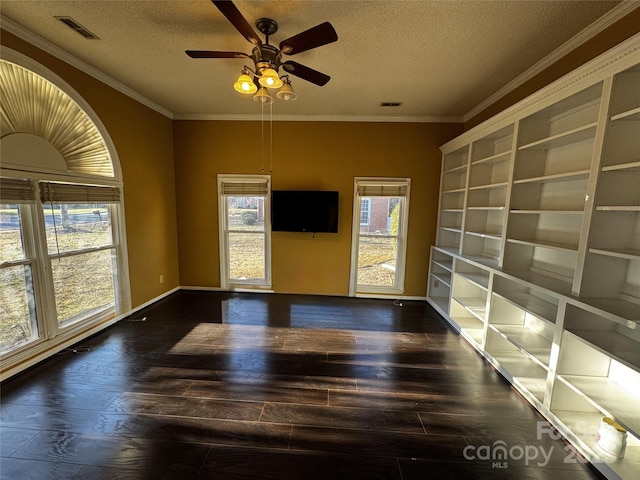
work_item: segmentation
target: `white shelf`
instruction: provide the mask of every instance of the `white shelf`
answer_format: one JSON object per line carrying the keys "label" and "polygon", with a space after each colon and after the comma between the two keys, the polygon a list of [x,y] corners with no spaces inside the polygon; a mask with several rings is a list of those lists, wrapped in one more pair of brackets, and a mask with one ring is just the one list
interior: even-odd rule
{"label": "white shelf", "polygon": [[545,150],[583,141],[594,137],[596,132],[597,122],[593,122],[567,131],[538,140],[518,147],[519,150],[536,149]]}
{"label": "white shelf", "polygon": [[578,245],[565,244],[554,242],[543,241],[534,239],[528,240],[524,240],[512,238],[508,238],[507,242],[529,246],[547,248],[565,251],[570,252],[574,252],[578,250]]}
{"label": "white shelf", "polygon": [[482,164],[486,165],[504,162],[508,161],[510,159],[511,151],[507,151],[505,152],[499,153],[487,157],[472,161],[472,165],[482,165]]}
{"label": "white shelf", "polygon": [[590,248],[589,251],[591,253],[613,257],[626,259],[633,260],[640,260],[640,250],[626,249],[606,249]]}
{"label": "white shelf", "polygon": [[477,286],[481,288],[486,291],[488,287],[489,280],[488,275],[484,275],[479,273],[473,273],[457,271],[456,274],[468,280]]}
{"label": "white shelf", "polygon": [[602,410],[616,419],[616,421],[622,425],[636,436],[640,434],[640,403],[639,399],[616,383],[610,380],[606,377],[596,377],[573,375],[559,375],[565,382],[586,397],[586,399]]}
{"label": "white shelf", "polygon": [[571,284],[557,279],[550,276],[528,270],[504,270],[504,272],[516,278],[538,287],[567,296],[571,296]]}
{"label": "white shelf", "polygon": [[539,183],[560,182],[573,180],[578,179],[587,178],[591,170],[580,170],[576,171],[532,177],[514,180],[513,183],[516,184]]}
{"label": "white shelf", "polygon": [[518,292],[495,292],[493,293],[516,306],[540,319],[545,320],[551,323],[555,323],[557,312],[557,306],[540,298],[528,293]]}
{"label": "white shelf", "polygon": [[451,274],[435,272],[435,273],[430,274],[433,276],[439,281],[443,283],[450,288],[451,284]]}
{"label": "white shelf", "polygon": [[433,246],[433,249],[444,253],[450,255],[457,255],[458,253],[458,247],[456,246],[436,245],[438,246]]}
{"label": "white shelf", "polygon": [[501,238],[501,233],[497,232],[483,232],[469,231],[465,231],[465,234],[474,236],[487,239],[500,241],[502,237]]}
{"label": "white shelf", "polygon": [[494,183],[485,184],[470,186],[469,189],[470,191],[479,190],[486,190],[490,189],[503,188],[507,186],[508,186],[508,182],[498,182]]}
{"label": "white shelf", "polygon": [[541,336],[525,326],[519,325],[510,325],[492,324],[491,326],[498,332],[504,336],[512,343],[519,348],[525,351],[543,365],[548,368],[551,351],[552,342]]}
{"label": "white shelf", "polygon": [[451,272],[453,267],[452,264],[452,260],[432,259],[432,263],[442,268]]}
{"label": "white shelf", "polygon": [[640,161],[636,161],[634,162],[630,162],[613,165],[610,165],[602,167],[603,172],[623,170],[636,170],[640,169]]}
{"label": "white shelf", "polygon": [[521,386],[534,396],[539,402],[543,403],[547,380],[547,370],[521,352],[496,350],[488,352],[511,377]]}
{"label": "white shelf", "polygon": [[486,302],[479,298],[473,297],[453,297],[453,300],[457,301],[461,305],[469,312],[476,316],[482,322],[486,317]]}
{"label": "white shelf", "polygon": [[596,207],[596,211],[602,211],[625,212],[640,212],[640,205],[624,205],[620,206],[614,205],[602,205]]}
{"label": "white shelf", "polygon": [[584,303],[591,305],[605,312],[609,312],[620,318],[619,323],[624,324],[628,321],[640,325],[640,305],[627,301],[621,299],[613,298],[580,297],[580,300]]}
{"label": "white shelf", "polygon": [[633,369],[640,370],[640,352],[638,343],[614,331],[597,331],[589,330],[569,329],[570,333],[602,353],[609,356],[613,359]]}
{"label": "white shelf", "polygon": [[461,165],[453,167],[444,171],[443,173],[446,174],[454,173],[459,174],[464,173],[467,168],[466,164],[462,165]]}
{"label": "white shelf", "polygon": [[512,209],[509,213],[514,214],[539,215],[543,214],[566,215],[583,215],[585,210],[549,210],[517,209]]}
{"label": "white shelf", "polygon": [[636,107],[627,111],[611,116],[611,121],[625,120],[630,121],[640,121],[640,107]]}

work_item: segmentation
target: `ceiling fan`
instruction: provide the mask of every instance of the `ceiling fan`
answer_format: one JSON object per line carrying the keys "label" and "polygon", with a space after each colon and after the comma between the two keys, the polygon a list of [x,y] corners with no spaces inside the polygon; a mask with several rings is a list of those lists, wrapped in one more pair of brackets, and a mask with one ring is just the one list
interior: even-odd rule
{"label": "ceiling fan", "polygon": [[[293,55],[337,41],[338,37],[336,31],[329,22],[325,22],[300,33],[280,42],[278,47],[269,44],[269,37],[278,31],[278,26],[276,21],[269,18],[259,18],[256,22],[256,27],[266,38],[264,43],[231,0],[212,0],[212,2],[239,32],[250,42],[255,45],[251,54],[239,52],[197,50],[186,50],[185,53],[192,58],[250,58],[254,64],[254,69],[245,66],[241,76],[234,86],[239,91],[243,93],[253,93],[261,87],[274,88],[283,87],[277,96],[286,99],[295,99],[295,94],[286,75],[280,77],[279,72],[280,68],[293,75],[319,86],[323,86],[330,80],[330,76],[291,60],[282,61],[282,55]],[[257,99],[263,102],[267,99]]]}

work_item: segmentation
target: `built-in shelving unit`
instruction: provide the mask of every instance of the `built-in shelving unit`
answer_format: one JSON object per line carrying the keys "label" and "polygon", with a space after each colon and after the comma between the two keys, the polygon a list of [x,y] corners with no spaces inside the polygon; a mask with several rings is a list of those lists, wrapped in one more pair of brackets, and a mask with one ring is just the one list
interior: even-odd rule
{"label": "built-in shelving unit", "polygon": [[[437,243],[432,248],[427,298],[430,304],[586,456],[607,478],[640,479],[640,34],[443,146],[442,184]],[[625,458],[613,458],[597,446],[596,437],[603,417],[611,417],[628,431]]]}

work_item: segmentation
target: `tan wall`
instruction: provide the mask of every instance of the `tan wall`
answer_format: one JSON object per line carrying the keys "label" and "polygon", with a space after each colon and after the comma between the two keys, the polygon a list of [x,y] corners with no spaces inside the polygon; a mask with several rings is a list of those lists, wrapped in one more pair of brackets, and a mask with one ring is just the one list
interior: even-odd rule
{"label": "tan wall", "polygon": [[[20,52],[39,62],[64,79],[88,102],[104,124],[116,148],[123,174],[127,238],[131,284],[132,306],[137,306],[179,285],[177,234],[175,204],[175,190],[173,156],[172,120],[133,100],[60,60],[27,43],[7,32],[2,31],[1,44]],[[164,274],[164,283],[160,284],[159,277]]]}
{"label": "tan wall", "polygon": [[[408,177],[412,179],[410,204],[406,280],[406,295],[422,296],[426,294],[429,247],[435,239],[441,155],[438,147],[463,131],[461,124],[285,122],[275,122],[273,134],[273,162],[272,189],[317,189],[336,190],[340,191],[339,234],[316,234],[276,232],[272,234],[272,262],[274,291],[285,293],[348,294],[354,176],[395,177]],[[217,173],[261,174],[260,122],[188,121],[174,121],[174,138],[180,255],[180,281],[183,286],[220,287],[218,254],[217,187]],[[269,173],[268,155],[265,164]]]}
{"label": "tan wall", "polygon": [[630,13],[583,44],[529,80],[500,99],[465,123],[465,129],[467,130],[490,118],[549,84],[565,75],[629,38],[640,32],[640,7]]}

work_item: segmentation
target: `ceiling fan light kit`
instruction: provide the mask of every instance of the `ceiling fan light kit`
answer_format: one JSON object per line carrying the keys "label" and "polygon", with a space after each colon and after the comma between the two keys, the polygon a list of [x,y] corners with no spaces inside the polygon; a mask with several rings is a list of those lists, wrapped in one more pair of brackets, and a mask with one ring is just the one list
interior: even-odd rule
{"label": "ceiling fan light kit", "polygon": [[254,100],[266,104],[273,103],[273,98],[266,89],[280,89],[277,93],[277,97],[286,101],[296,99],[297,95],[293,89],[288,75],[279,75],[281,66],[285,72],[322,87],[330,80],[329,76],[293,61],[282,61],[282,55],[293,55],[337,41],[337,34],[330,22],[325,22],[280,42],[278,47],[269,44],[269,37],[278,31],[277,21],[267,18],[260,18],[255,22],[256,27],[265,37],[264,43],[233,3],[227,0],[212,0],[212,2],[237,30],[254,46],[251,55],[240,52],[189,50],[184,52],[192,58],[251,58],[254,63],[254,70],[246,66],[234,84],[234,90],[244,94],[255,94]]}

